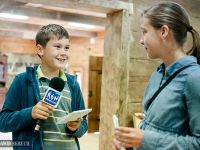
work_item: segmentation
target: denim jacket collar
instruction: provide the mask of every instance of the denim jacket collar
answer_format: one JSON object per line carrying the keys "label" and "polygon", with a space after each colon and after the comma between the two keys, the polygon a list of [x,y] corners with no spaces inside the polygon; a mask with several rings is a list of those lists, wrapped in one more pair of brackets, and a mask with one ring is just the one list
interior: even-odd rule
{"label": "denim jacket collar", "polygon": [[197,59],[193,56],[185,56],[175,61],[166,68],[165,67],[164,63],[163,63],[157,68],[157,72],[164,74],[164,72],[166,76],[170,76],[176,71],[181,68],[185,66],[192,65],[197,63]]}

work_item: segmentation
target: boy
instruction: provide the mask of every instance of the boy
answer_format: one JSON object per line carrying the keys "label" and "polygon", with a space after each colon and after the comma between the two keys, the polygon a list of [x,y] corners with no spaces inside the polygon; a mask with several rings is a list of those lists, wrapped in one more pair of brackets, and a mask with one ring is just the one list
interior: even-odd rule
{"label": "boy", "polygon": [[[45,149],[52,150],[80,150],[78,139],[80,137],[87,131],[87,124],[86,117],[80,118],[75,121],[60,125],[56,125],[56,119],[65,115],[75,110],[85,109],[84,103],[81,91],[76,79],[76,77],[65,73],[63,70],[68,60],[69,46],[69,36],[67,31],[61,25],[52,24],[44,26],[37,32],[36,39],[37,53],[41,60],[41,65],[33,67],[27,67],[26,72],[16,76],[6,96],[2,111],[0,113],[0,132],[13,132],[13,141],[27,141],[26,146],[13,146],[14,150],[30,149],[39,150]],[[40,101],[44,95],[45,92],[48,87],[50,80],[54,77],[61,77],[65,82],[65,86],[62,92],[62,97],[56,109]],[[39,119],[40,130],[36,133],[34,129],[37,123]]]}

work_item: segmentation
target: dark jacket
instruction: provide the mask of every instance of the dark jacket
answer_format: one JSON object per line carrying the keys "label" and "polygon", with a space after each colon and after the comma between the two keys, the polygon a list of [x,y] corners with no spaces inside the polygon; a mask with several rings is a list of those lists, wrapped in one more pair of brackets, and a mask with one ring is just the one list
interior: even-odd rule
{"label": "dark jacket", "polygon": [[[13,146],[14,150],[27,150],[31,149],[38,150],[42,150],[42,132],[34,133],[34,129],[36,125],[36,121],[32,117],[32,110],[33,106],[37,104],[41,100],[38,83],[36,77],[36,68],[27,67],[26,72],[20,74],[16,76],[11,85],[9,89],[1,112],[0,113],[0,132],[12,132],[13,137],[13,141],[29,141],[29,147],[25,146]],[[76,80],[76,77],[72,75],[66,74],[68,84],[71,92],[72,98],[71,107],[72,105],[72,111],[77,110],[85,109],[84,102],[80,88]],[[66,132],[71,134],[76,137],[76,141],[79,147],[78,139],[77,138],[82,136],[86,132],[88,127],[86,117],[85,116],[80,126],[75,132],[71,132],[66,126]]]}

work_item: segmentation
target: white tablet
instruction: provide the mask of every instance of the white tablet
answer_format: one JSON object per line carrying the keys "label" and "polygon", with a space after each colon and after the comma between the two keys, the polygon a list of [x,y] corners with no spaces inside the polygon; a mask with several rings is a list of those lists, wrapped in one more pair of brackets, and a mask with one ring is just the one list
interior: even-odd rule
{"label": "white tablet", "polygon": [[81,118],[86,115],[92,111],[92,109],[86,109],[82,110],[74,111],[70,113],[63,117],[58,118],[57,120],[57,124],[65,124],[70,121],[74,121],[78,119],[79,118]]}

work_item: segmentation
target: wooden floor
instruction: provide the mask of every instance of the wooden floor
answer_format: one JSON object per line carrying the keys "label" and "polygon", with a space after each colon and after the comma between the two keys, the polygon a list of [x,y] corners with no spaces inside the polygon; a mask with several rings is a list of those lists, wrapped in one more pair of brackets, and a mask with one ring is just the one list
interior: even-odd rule
{"label": "wooden floor", "polygon": [[[79,139],[81,150],[99,150],[99,134],[90,133],[88,134],[88,133],[86,134],[82,137]],[[0,133],[0,140],[11,140],[12,138],[12,134],[10,133]],[[8,148],[2,147],[0,147],[0,150],[13,150],[13,148],[11,147],[6,147]]]}

